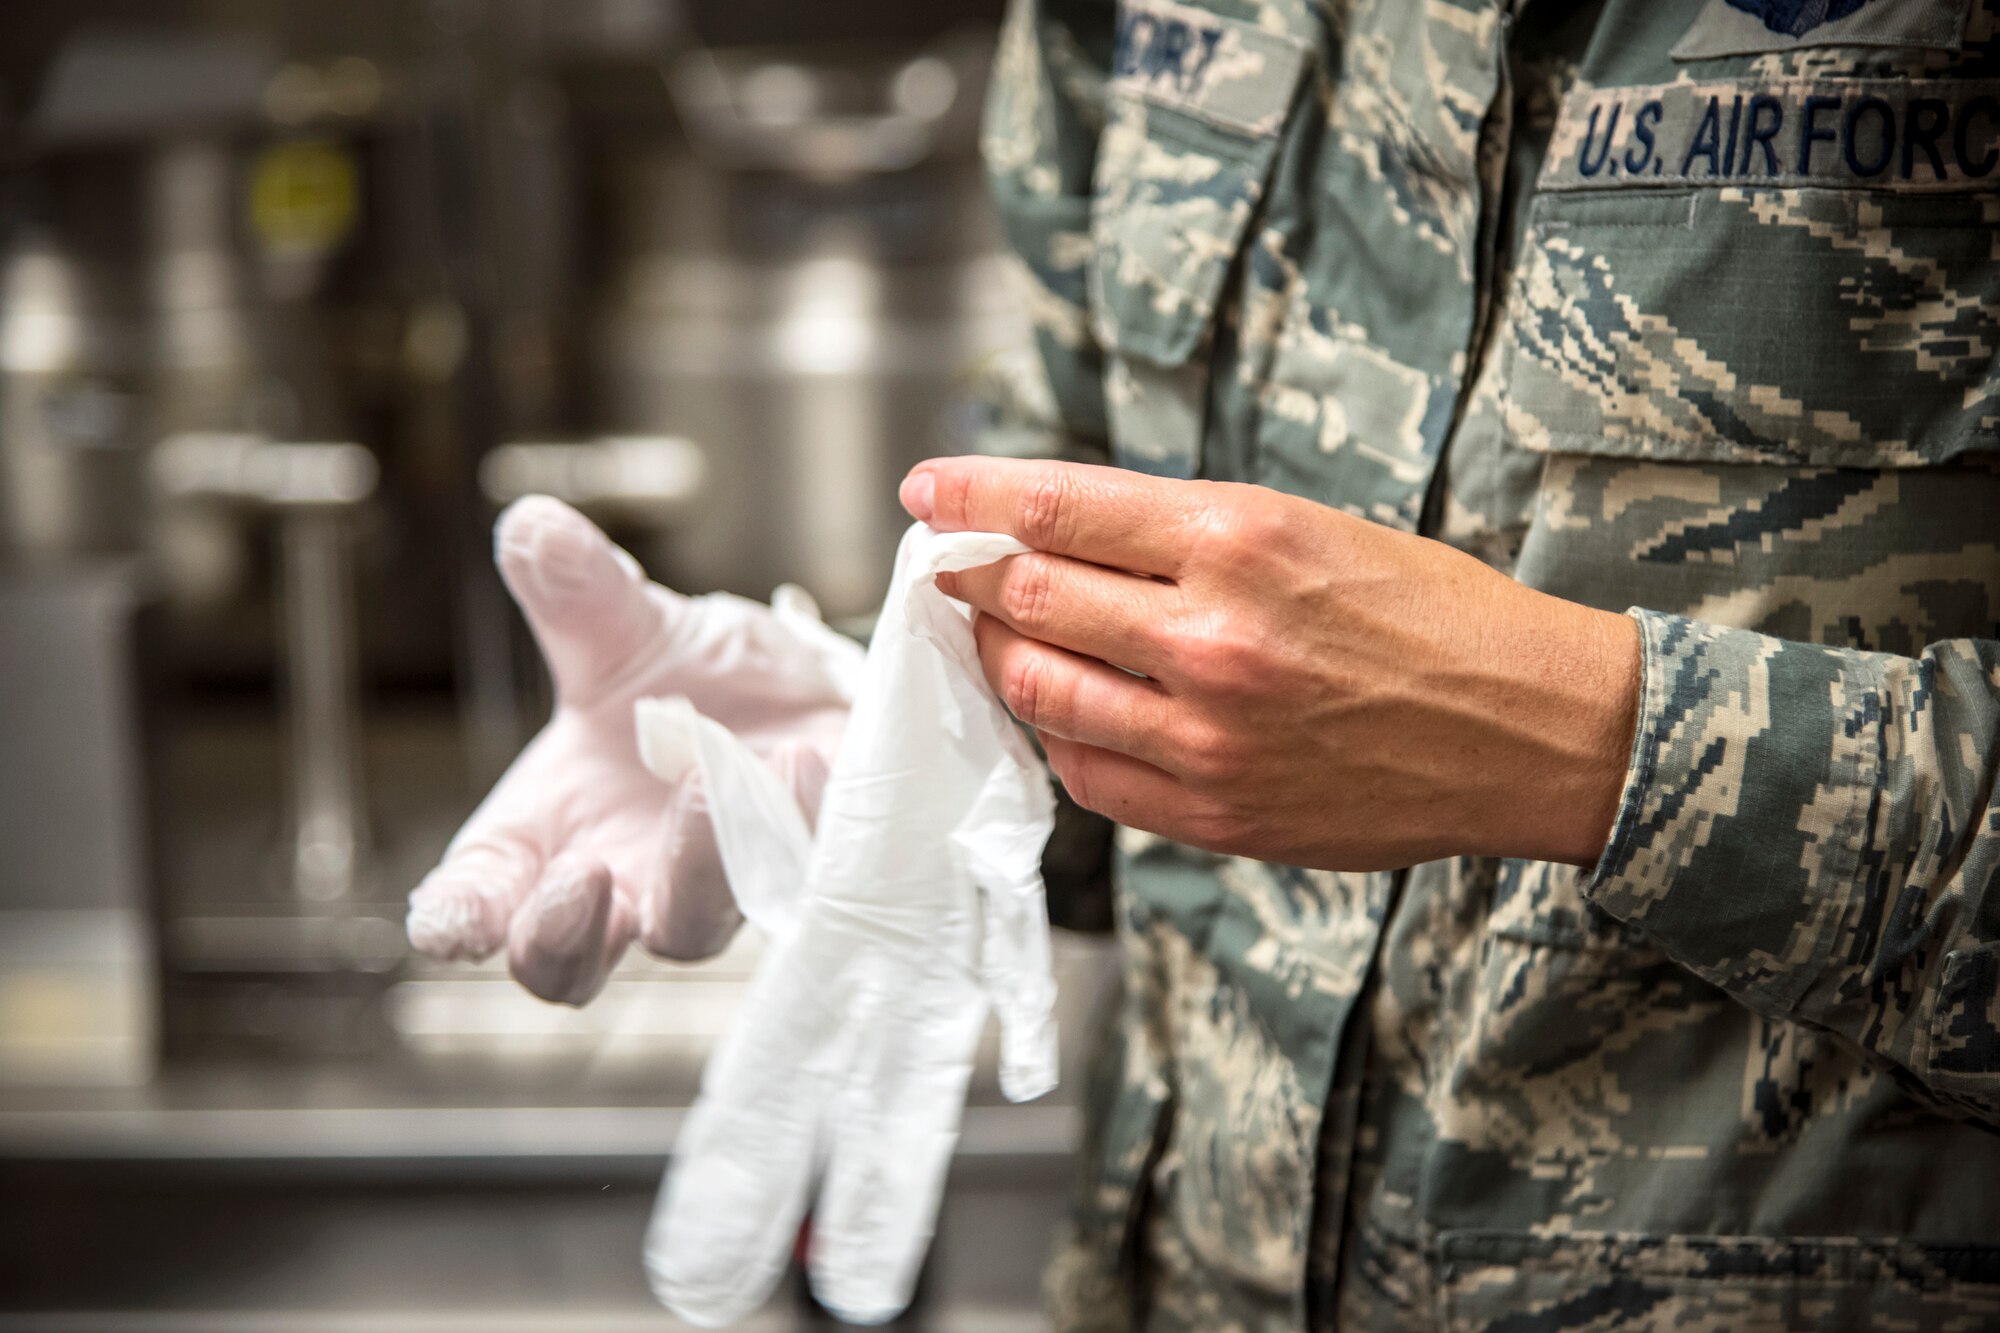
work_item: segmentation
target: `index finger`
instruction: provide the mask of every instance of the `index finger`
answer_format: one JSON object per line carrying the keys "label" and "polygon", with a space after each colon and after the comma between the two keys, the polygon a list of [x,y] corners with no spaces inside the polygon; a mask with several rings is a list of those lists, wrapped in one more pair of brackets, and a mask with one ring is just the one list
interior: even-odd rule
{"label": "index finger", "polygon": [[913,516],[940,531],[987,531],[1008,534],[1035,549],[1141,574],[1173,577],[1182,566],[1193,521],[1204,506],[1200,484],[1149,476],[1113,467],[1037,460],[961,457],[929,460],[914,468],[903,483],[899,497]]}

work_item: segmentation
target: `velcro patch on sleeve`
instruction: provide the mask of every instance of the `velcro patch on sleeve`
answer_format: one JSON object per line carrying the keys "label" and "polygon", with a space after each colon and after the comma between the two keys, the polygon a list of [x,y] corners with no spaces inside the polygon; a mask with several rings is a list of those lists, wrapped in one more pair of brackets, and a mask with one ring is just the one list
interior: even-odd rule
{"label": "velcro patch on sleeve", "polygon": [[1114,88],[1251,136],[1274,134],[1283,123],[1305,58],[1305,44],[1293,36],[1161,0],[1124,0],[1119,4],[1111,73]]}
{"label": "velcro patch on sleeve", "polygon": [[1543,191],[1594,190],[1656,186],[1817,186],[1911,192],[1965,191],[2000,187],[2000,81],[1795,79],[1686,82],[1649,86],[1576,88],[1564,101],[1538,184]]}

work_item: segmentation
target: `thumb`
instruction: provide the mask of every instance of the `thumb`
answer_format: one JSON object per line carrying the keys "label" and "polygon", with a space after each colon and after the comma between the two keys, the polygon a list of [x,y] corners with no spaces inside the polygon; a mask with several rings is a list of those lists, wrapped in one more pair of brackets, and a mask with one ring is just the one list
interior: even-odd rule
{"label": "thumb", "polygon": [[530,495],[513,502],[501,514],[495,527],[495,556],[499,570],[527,620],[554,678],[559,698],[584,701],[629,662],[687,601],[649,581],[635,560],[578,511],[548,495]]}

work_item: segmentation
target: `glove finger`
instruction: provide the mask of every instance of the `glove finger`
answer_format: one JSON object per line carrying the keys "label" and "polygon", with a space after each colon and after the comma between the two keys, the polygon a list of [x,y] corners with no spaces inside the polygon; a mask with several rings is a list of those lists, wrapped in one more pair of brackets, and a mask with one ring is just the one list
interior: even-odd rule
{"label": "glove finger", "polygon": [[818,811],[830,771],[830,760],[820,746],[811,741],[802,739],[782,743],[773,749],[768,762],[783,788],[791,793],[805,817],[809,828],[815,827]]}
{"label": "glove finger", "polygon": [[1037,879],[1031,891],[1017,887],[983,887],[980,974],[1000,1026],[1000,1080],[1004,1094],[1013,1102],[1032,1100],[1051,1091],[1057,1084],[1059,1063],[1054,1006],[1057,998],[1045,901]]}
{"label": "glove finger", "polygon": [[691,773],[674,786],[664,813],[657,849],[650,860],[650,871],[639,892],[639,935],[644,947],[656,956],[673,961],[692,962],[711,957],[727,946],[744,919],[728,887],[707,806],[706,789],[697,773]]}
{"label": "glove finger", "polygon": [[908,1304],[930,1242],[955,1145],[985,1007],[980,997],[965,984],[933,975],[896,997],[897,1017],[879,1013],[871,1023],[870,1059],[856,1063],[832,1110],[826,1175],[815,1209],[809,1272],[814,1297],[840,1320],[876,1325],[897,1316]]}
{"label": "glove finger", "polygon": [[1053,1090],[1058,1076],[1057,1033],[1053,1015],[1056,996],[1046,902],[1040,868],[1052,816],[1050,791],[1041,769],[1000,761],[991,770],[963,827],[952,835],[953,854],[979,892],[981,915],[979,967],[984,989],[998,1017],[1001,1037],[1000,1077],[1003,1093],[1014,1102],[1029,1100]]}
{"label": "glove finger", "polygon": [[506,939],[513,911],[540,874],[543,858],[524,831],[502,827],[482,830],[476,837],[456,839],[439,865],[426,875],[411,895],[405,928],[412,946],[421,954],[440,961],[481,960],[493,954]]}
{"label": "glove finger", "polygon": [[549,862],[534,890],[515,913],[507,936],[510,973],[529,992],[547,1001],[582,1006],[598,994],[634,934],[633,910],[602,861],[568,852]]}
{"label": "glove finger", "polygon": [[673,1147],[673,1156],[648,1230],[644,1257],[652,1290],[680,1318],[708,1327],[732,1323],[761,1304],[785,1272],[815,1174],[827,1109],[853,1058],[855,1029],[848,1020],[852,940],[800,931],[780,940],[764,955],[738,1020],[710,1058],[701,1095]]}
{"label": "glove finger", "polygon": [[533,495],[512,502],[497,520],[495,534],[496,564],[529,624],[552,674],[559,698],[585,700],[630,662],[686,603],[683,598],[651,583],[634,560],[577,510],[549,496]]}

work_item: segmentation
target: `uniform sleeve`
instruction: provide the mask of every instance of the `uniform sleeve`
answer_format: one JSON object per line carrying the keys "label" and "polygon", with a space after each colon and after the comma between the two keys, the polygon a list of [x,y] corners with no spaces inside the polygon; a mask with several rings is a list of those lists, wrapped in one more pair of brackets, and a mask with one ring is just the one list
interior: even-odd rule
{"label": "uniform sleeve", "polygon": [[1012,261],[1017,296],[1032,328],[1032,343],[993,359],[982,369],[974,392],[990,416],[979,441],[983,452],[1098,462],[1107,461],[1102,355],[1090,332],[1086,276],[1089,255],[1092,182],[1115,22],[1112,0],[1012,0],[1002,31],[980,145],[987,178]]}
{"label": "uniform sleeve", "polygon": [[[1107,458],[1102,356],[1089,331],[1085,267],[1091,248],[1089,224],[1091,189],[1114,27],[1112,0],[1012,0],[1002,34],[982,133],[982,158],[1013,263],[1016,293],[1033,331],[1031,344],[994,358],[981,369],[973,391],[986,416],[977,446],[985,453],[1103,463]],[[1063,928],[1095,932],[1111,929],[1112,824],[1075,804],[1058,785],[1056,826],[1042,858],[1051,920]]]}
{"label": "uniform sleeve", "polygon": [[2000,797],[2000,641],[1961,639],[1934,644],[1916,658],[1814,646],[1635,609],[1644,645],[1640,714],[1624,793],[1609,845],[1583,889],[1603,909],[1647,931],[1677,960],[1759,1012],[1828,1029],[1857,1043],[1922,1097],[2000,1126]]}

